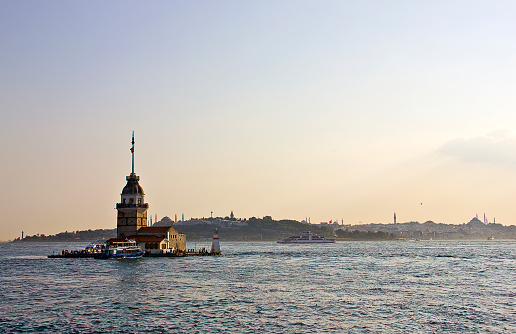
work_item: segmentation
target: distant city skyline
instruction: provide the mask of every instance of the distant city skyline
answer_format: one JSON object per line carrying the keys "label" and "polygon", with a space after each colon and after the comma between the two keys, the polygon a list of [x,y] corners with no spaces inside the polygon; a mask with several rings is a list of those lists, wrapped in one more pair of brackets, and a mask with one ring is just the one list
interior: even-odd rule
{"label": "distant city skyline", "polygon": [[0,3],[0,94],[3,192],[0,240],[13,239],[21,235],[116,227],[116,205],[131,169],[131,133],[135,132],[135,171],[145,192],[150,215],[197,217],[224,216],[233,211],[237,217],[263,217],[302,220],[310,216],[312,223],[341,219],[345,224],[392,223],[394,211],[398,223],[410,221],[463,224],[479,213],[504,225],[516,225],[516,213],[512,209],[516,194],[516,118],[514,48],[516,2],[408,1],[355,3],[350,1],[170,2],[113,1],[109,2],[5,1]]}

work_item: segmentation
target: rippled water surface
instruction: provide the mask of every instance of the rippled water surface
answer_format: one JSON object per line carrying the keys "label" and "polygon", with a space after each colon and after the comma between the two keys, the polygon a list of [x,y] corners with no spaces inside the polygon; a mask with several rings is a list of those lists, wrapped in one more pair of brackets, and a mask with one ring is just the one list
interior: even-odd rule
{"label": "rippled water surface", "polygon": [[[272,242],[221,242],[223,255],[218,257],[150,258],[131,260],[47,259],[46,255],[62,249],[84,248],[85,244],[0,244],[0,332],[39,332],[98,333],[112,332],[229,333],[436,333],[516,333],[516,242],[491,241],[451,242],[424,241],[416,242],[339,242],[328,245],[283,245]],[[196,243],[187,247],[209,247],[208,243]]]}

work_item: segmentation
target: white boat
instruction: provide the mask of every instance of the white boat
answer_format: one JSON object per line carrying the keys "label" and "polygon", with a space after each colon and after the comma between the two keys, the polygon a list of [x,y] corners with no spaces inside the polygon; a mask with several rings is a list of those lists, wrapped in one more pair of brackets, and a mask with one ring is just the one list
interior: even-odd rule
{"label": "white boat", "polygon": [[298,236],[293,236],[280,240],[277,241],[277,243],[334,243],[336,239],[327,239],[319,235],[310,233],[310,231],[304,231]]}
{"label": "white boat", "polygon": [[101,253],[95,254],[95,258],[102,259],[114,259],[137,258],[141,258],[144,254],[141,248],[137,245],[135,241],[131,239],[127,240],[120,241],[110,241],[106,250]]}
{"label": "white boat", "polygon": [[103,252],[106,247],[106,240],[102,239],[99,239],[90,244],[85,247],[85,252],[90,254],[94,254]]}

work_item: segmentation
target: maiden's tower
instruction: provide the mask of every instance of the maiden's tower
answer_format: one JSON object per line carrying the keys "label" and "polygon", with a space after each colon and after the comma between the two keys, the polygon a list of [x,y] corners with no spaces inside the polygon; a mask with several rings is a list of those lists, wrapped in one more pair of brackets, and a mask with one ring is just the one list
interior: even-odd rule
{"label": "maiden's tower", "polygon": [[116,208],[118,212],[117,219],[117,238],[124,238],[136,234],[140,228],[147,227],[147,215],[148,205],[145,201],[145,195],[143,189],[139,183],[139,176],[136,175],[134,171],[134,133],[133,131],[132,140],[132,145],[131,149],[132,157],[132,170],[130,175],[126,177],[127,183],[123,189],[121,195],[121,202],[116,204]]}
{"label": "maiden's tower", "polygon": [[134,171],[134,131],[132,137],[132,146],[130,150],[132,155],[132,170],[130,175],[126,177],[127,183],[123,189],[121,195],[121,202],[116,204],[117,213],[117,238],[109,239],[107,242],[123,241],[127,239],[132,239],[148,254],[175,254],[186,251],[186,234],[178,231],[172,226],[147,226],[147,212],[149,205],[145,201],[145,195],[143,189],[139,183],[139,178]]}

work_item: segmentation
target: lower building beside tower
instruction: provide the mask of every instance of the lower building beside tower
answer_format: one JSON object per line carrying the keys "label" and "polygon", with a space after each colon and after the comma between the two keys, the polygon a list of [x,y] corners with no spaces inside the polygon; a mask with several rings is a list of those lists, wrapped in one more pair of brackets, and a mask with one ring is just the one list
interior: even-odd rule
{"label": "lower building beside tower", "polygon": [[134,234],[126,236],[128,237],[112,238],[107,241],[108,245],[110,243],[122,241],[128,239],[134,240],[141,249],[147,254],[157,254],[180,253],[184,253],[186,250],[186,233],[178,232],[173,226],[152,226],[148,227],[142,227]]}

